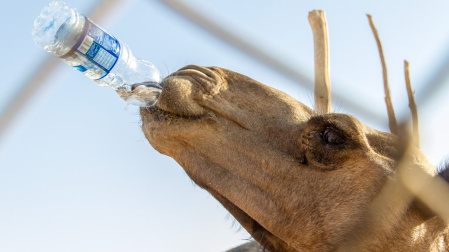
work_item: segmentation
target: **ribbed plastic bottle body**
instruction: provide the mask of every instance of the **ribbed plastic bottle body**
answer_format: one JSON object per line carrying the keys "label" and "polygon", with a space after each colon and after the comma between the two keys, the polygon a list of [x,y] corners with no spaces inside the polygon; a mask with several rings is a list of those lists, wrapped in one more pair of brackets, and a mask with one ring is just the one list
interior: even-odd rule
{"label": "ribbed plastic bottle body", "polygon": [[135,58],[132,53],[127,44],[121,43],[121,51],[118,59],[115,65],[107,75],[97,80],[93,80],[97,83],[102,86],[109,86],[113,87],[117,89],[121,89],[131,91],[133,85],[137,83],[144,83],[158,85],[162,81],[162,77],[157,69],[151,62],[144,60]]}
{"label": "ribbed plastic bottle body", "polygon": [[[133,86],[143,83],[154,92],[154,105],[161,89],[159,85],[162,79],[159,72],[152,63],[144,60],[136,59],[127,45],[112,36],[90,20],[81,14],[75,9],[63,1],[56,0],[52,2],[44,8],[34,22],[33,37],[36,43],[44,49],[56,56],[61,58],[64,62],[78,70],[98,84],[104,86],[110,86],[117,90],[132,91]],[[141,106],[147,106],[144,104],[134,104]]]}

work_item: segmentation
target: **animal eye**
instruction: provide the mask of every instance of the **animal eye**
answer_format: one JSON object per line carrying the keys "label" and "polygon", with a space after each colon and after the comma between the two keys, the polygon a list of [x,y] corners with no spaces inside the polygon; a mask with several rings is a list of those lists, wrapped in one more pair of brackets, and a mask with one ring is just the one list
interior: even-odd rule
{"label": "animal eye", "polygon": [[327,127],[321,134],[321,135],[323,139],[327,144],[336,145],[342,144],[345,143],[345,138],[338,132],[334,129],[330,127]]}

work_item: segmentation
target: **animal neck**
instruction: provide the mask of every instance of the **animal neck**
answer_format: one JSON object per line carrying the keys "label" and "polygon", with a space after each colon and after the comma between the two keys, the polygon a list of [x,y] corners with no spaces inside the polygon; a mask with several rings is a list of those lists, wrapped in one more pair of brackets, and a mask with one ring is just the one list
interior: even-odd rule
{"label": "animal neck", "polygon": [[388,228],[382,232],[377,232],[377,241],[372,241],[373,245],[379,248],[379,251],[447,251],[448,247],[447,240],[449,238],[445,223],[439,218],[435,216],[428,219],[423,217],[420,213],[416,213],[412,210],[405,214],[401,220],[396,225],[391,228]]}
{"label": "animal neck", "polygon": [[410,249],[414,249],[418,250],[419,247],[423,251],[449,251],[449,234],[446,223],[440,218],[436,216],[426,220],[419,225],[414,226],[411,233],[411,240]]}
{"label": "animal neck", "polygon": [[436,216],[430,217],[422,212],[422,210],[413,203],[405,208],[397,207],[404,206],[407,202],[398,203],[393,209],[393,204],[388,204],[383,210],[377,209],[373,209],[381,214],[374,216],[369,216],[369,220],[365,222],[347,237],[347,241],[344,245],[340,247],[339,251],[449,251],[449,233],[447,227],[446,222]]}

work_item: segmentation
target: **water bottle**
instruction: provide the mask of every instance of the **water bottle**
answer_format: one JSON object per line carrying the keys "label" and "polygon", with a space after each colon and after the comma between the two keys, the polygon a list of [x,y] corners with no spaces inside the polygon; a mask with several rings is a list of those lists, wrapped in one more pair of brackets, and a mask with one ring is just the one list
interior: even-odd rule
{"label": "water bottle", "polygon": [[[160,93],[162,77],[156,67],[148,61],[136,59],[127,45],[108,33],[68,4],[62,1],[56,0],[45,7],[34,21],[33,38],[36,44],[61,59],[66,63],[81,72],[99,85],[112,87],[129,103],[140,106],[147,107],[155,104]],[[133,92],[137,87],[140,92]]]}

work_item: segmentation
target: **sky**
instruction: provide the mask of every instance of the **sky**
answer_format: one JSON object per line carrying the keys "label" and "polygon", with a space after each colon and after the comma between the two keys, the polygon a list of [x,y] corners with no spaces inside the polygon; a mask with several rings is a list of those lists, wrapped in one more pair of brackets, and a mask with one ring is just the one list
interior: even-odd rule
{"label": "sky", "polygon": [[[174,160],[159,153],[150,146],[141,131],[138,108],[123,102],[112,89],[98,86],[87,78],[61,62],[27,104],[0,139],[0,251],[11,252],[68,251],[73,252],[154,251],[215,252],[224,251],[245,242],[249,235],[239,227],[215,199],[193,183]],[[352,114],[368,125],[379,130],[388,131],[381,67],[376,45],[365,14],[373,16],[382,41],[386,58],[393,102],[398,118],[404,121],[409,115],[403,72],[403,59],[410,61],[411,78],[418,102],[420,119],[422,150],[436,167],[449,153],[449,136],[446,132],[449,112],[449,86],[446,82],[438,90],[430,90],[429,83],[449,56],[448,1],[333,1],[329,0],[295,1],[183,0],[188,4],[309,77],[313,78],[313,37],[307,18],[309,10],[320,9],[326,12],[329,29],[332,91],[373,113],[375,117],[360,113],[342,100],[334,99],[333,108],[335,112]],[[312,106],[313,92],[201,29],[156,0],[135,0],[121,3],[107,18],[94,21],[113,35],[129,45],[135,56],[151,61],[165,76],[188,64],[224,67],[243,74],[285,92],[307,105]],[[0,41],[4,60],[0,62],[0,114],[48,57],[47,53],[34,44],[31,34],[34,19],[50,0],[0,0],[0,27],[3,32]],[[99,1],[66,0],[83,13],[89,13]],[[430,91],[434,94],[425,103],[419,94]]]}

